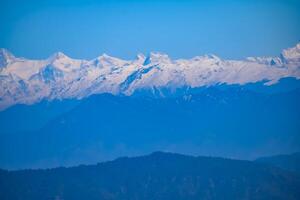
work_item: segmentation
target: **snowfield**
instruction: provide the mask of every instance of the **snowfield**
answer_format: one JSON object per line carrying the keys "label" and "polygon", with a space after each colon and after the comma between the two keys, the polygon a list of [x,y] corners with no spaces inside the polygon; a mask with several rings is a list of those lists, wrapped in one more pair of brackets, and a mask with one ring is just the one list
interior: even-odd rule
{"label": "snowfield", "polygon": [[210,55],[198,56],[191,59],[184,59],[172,60],[166,54],[156,53],[151,53],[146,57],[140,53],[135,60],[124,60],[104,54],[92,60],[83,60],[73,59],[60,52],[56,53],[45,60],[32,60],[16,57],[5,49],[0,49],[0,110],[4,109],[16,104],[33,104],[44,99],[53,100],[51,99],[80,98],[88,97],[93,94],[108,93],[119,95],[131,95],[140,90],[159,91],[162,89],[168,89],[172,90],[183,87],[194,88],[219,84],[243,84],[264,81],[266,85],[271,85],[277,83],[280,79],[288,77],[300,78],[300,42],[295,47],[286,49],[277,57],[250,57],[243,60],[224,60],[214,55]]}

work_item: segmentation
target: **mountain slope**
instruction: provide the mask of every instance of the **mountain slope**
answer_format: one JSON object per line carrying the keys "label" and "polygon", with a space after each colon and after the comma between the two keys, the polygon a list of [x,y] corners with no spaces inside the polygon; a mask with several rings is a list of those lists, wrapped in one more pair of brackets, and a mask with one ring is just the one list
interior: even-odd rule
{"label": "mountain slope", "polygon": [[138,155],[152,152],[158,150],[163,150],[200,155],[213,155],[238,158],[251,159],[264,155],[298,151],[300,147],[299,139],[300,109],[298,105],[300,101],[300,89],[282,93],[260,93],[241,87],[233,87],[223,86],[206,88],[181,96],[169,98],[150,98],[146,96],[116,96],[108,94],[96,95],[81,100],[79,104],[69,111],[51,120],[38,130],[32,131],[24,131],[12,134],[6,134],[0,135],[0,167],[10,169],[64,166],[70,166],[82,163],[94,163],[100,160],[106,160],[125,155]]}
{"label": "mountain slope", "polygon": [[295,46],[296,47],[285,49],[279,57],[251,57],[244,60],[224,60],[214,55],[197,56],[191,59],[184,59],[172,60],[167,55],[158,53],[152,53],[147,57],[142,55],[138,55],[136,60],[128,61],[112,57],[105,54],[89,61],[73,59],[59,52],[44,60],[30,60],[22,58],[18,58],[14,56],[6,50],[1,49],[0,54],[0,109],[4,109],[16,104],[34,104],[44,99],[51,100],[55,99],[76,98],[80,99],[95,94],[105,93],[131,95],[136,92],[142,90],[152,91],[161,96],[165,96],[163,90],[173,91],[180,88],[195,88],[220,84],[244,84],[265,81],[265,85],[271,85],[277,83],[280,79],[288,77],[300,79],[300,43]]}
{"label": "mountain slope", "polygon": [[288,155],[279,155],[267,157],[264,157],[256,159],[256,162],[264,163],[279,167],[283,169],[287,170],[300,174],[300,153],[298,152],[299,153],[295,153]]}
{"label": "mountain slope", "polygon": [[131,158],[122,158],[109,162],[101,163],[97,165],[50,169],[46,170],[0,171],[0,197],[2,200],[15,199],[29,200],[42,199],[70,199],[74,200],[79,199],[120,199],[124,200],[129,199],[165,200],[172,199],[183,200],[202,199],[230,199],[234,200],[247,199],[260,199],[295,200],[300,198],[300,178],[296,175],[280,169],[263,165],[248,161],[232,160],[219,158],[203,157],[194,157],[168,153],[157,152],[147,156]]}
{"label": "mountain slope", "polygon": [[22,132],[33,131],[37,130],[41,128],[50,121],[64,113],[65,113],[71,110],[79,104],[79,100],[72,100],[69,99],[65,100],[43,101],[36,104],[28,106],[29,105],[16,105],[9,108],[1,112],[0,113],[0,135],[7,134],[12,134],[18,132]]}

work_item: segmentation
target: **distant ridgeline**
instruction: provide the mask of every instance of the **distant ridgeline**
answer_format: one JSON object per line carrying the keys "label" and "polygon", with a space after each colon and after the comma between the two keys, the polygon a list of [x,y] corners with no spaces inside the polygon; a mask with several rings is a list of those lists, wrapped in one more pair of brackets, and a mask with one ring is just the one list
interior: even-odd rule
{"label": "distant ridgeline", "polygon": [[297,173],[300,175],[300,152],[299,152],[288,155],[278,155],[267,157],[263,157],[256,159],[256,162],[264,163],[267,164],[281,168],[292,172]]}
{"label": "distant ridgeline", "polygon": [[[130,158],[120,158],[116,160],[95,165],[73,167],[69,168],[59,168],[43,170],[0,171],[0,200],[7,200],[16,199],[29,200],[52,199],[78,200],[87,199],[92,200],[96,199],[111,200],[130,200],[134,199],[145,200],[153,199],[158,200],[185,200],[208,199],[212,200],[223,199],[237,200],[244,199],[251,199],[268,200],[272,199],[283,200],[295,200],[300,199],[300,176],[293,173],[270,165],[262,164],[258,162],[244,161],[210,157],[195,157],[169,153],[155,152],[150,155]],[[288,156],[286,159],[288,165]]]}

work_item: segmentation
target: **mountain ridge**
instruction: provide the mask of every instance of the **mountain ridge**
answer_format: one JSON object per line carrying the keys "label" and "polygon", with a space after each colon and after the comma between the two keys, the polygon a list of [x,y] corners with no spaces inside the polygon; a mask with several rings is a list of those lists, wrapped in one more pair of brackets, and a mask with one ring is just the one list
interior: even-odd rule
{"label": "mountain ridge", "polygon": [[289,199],[294,200],[299,199],[300,177],[282,169],[250,161],[235,160],[220,158],[198,156],[198,157],[172,153],[160,152],[156,152],[149,155],[134,157],[125,157],[110,161],[93,165],[82,165],[77,167],[48,169],[42,170],[0,171],[0,196],[2,200],[11,199],[99,199],[162,199],[166,200],[171,199],[261,199]]}
{"label": "mountain ridge", "polygon": [[49,100],[74,98],[79,99],[87,97],[94,94],[109,93],[116,95],[131,95],[137,91],[142,90],[146,90],[150,91],[155,90],[157,94],[164,90],[169,90],[171,94],[173,90],[186,87],[195,88],[220,84],[237,84],[241,85],[265,81],[265,85],[270,85],[275,84],[283,78],[290,77],[300,79],[300,43],[294,47],[283,50],[279,57],[251,57],[244,60],[225,60],[213,55],[197,56],[190,59],[181,59],[173,60],[165,54],[152,52],[147,56],[139,54],[136,60],[124,60],[103,54],[103,55],[91,60],[80,60],[71,58],[65,55],[61,51],[56,53],[44,60],[30,60],[23,58],[18,58],[14,56],[6,50],[2,49],[0,55],[0,82],[1,86],[0,91],[0,109],[2,110],[16,104],[33,104],[45,99]]}
{"label": "mountain ridge", "polygon": [[[259,156],[299,151],[299,108],[300,90],[297,89],[282,93],[260,93],[239,87],[228,87],[223,88],[212,87],[189,93],[185,95],[166,98],[154,98],[143,95],[137,98],[133,96],[117,96],[110,94],[103,94],[93,95],[80,101],[55,103],[49,102],[49,107],[44,104],[37,107],[33,106],[19,106],[27,108],[25,110],[11,109],[0,113],[0,119],[6,119],[0,122],[2,133],[0,137],[0,167],[17,169],[31,167],[45,167],[62,165],[68,166],[80,163],[93,163],[97,160],[107,160],[125,155],[145,154],[157,150],[167,150],[182,153],[209,155],[248,159],[253,159]],[[53,109],[52,117],[42,113],[51,108]],[[25,122],[21,117],[35,115],[27,120],[25,124],[19,122]],[[5,122],[10,121],[10,127]],[[15,119],[16,112],[19,117]]]}
{"label": "mountain ridge", "polygon": [[296,152],[292,154],[287,154],[275,155],[267,157],[262,157],[255,160],[257,162],[268,164],[274,166],[279,167],[283,169],[291,171],[300,175],[300,152]]}

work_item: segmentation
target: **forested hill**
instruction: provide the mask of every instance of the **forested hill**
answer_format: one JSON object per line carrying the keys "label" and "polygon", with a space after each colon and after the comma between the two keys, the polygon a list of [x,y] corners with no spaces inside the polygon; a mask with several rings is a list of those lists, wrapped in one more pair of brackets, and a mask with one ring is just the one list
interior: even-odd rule
{"label": "forested hill", "polygon": [[32,200],[39,199],[71,199],[73,200],[92,199],[149,200],[166,200],[215,199],[229,199],[233,200],[248,199],[274,199],[295,200],[300,199],[300,178],[296,175],[290,172],[272,166],[250,161],[233,160],[220,158],[206,157],[194,157],[170,153],[156,152],[146,156],[127,158],[120,158],[116,160],[95,165],[73,167],[69,168],[59,168],[43,170],[0,171],[0,200],[20,199],[24,200],[28,199]]}

